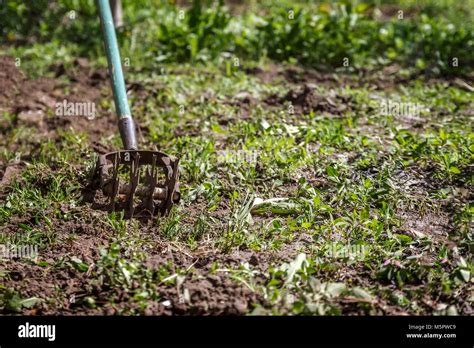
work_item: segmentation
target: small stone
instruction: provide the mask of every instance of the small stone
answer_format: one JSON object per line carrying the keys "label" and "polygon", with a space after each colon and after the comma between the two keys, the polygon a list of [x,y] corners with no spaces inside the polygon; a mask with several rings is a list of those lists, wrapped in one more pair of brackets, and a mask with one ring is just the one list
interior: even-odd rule
{"label": "small stone", "polygon": [[44,119],[45,115],[43,111],[41,110],[29,110],[27,111],[23,111],[18,114],[18,121],[26,125],[32,126],[36,126],[38,127],[43,124]]}

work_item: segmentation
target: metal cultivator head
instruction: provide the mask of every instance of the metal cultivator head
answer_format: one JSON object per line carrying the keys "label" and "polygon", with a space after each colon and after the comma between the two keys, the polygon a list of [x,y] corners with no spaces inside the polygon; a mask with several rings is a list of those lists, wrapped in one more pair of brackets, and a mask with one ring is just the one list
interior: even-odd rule
{"label": "metal cultivator head", "polygon": [[165,215],[169,212],[173,204],[179,202],[180,196],[178,182],[178,160],[160,152],[154,151],[139,151],[136,136],[136,130],[128,102],[120,55],[111,11],[108,0],[97,0],[108,64],[110,78],[118,119],[118,126],[123,145],[125,150],[107,153],[99,156],[95,170],[92,185],[96,191],[99,187],[109,199],[109,210],[124,209],[129,217],[140,215],[150,216],[158,214]]}
{"label": "metal cultivator head", "polygon": [[178,203],[180,198],[178,179],[178,160],[160,152],[154,151],[123,150],[100,155],[95,172],[98,186],[109,199],[109,210],[124,209],[129,217],[147,215],[151,216],[159,213],[163,216],[168,214],[173,204]]}

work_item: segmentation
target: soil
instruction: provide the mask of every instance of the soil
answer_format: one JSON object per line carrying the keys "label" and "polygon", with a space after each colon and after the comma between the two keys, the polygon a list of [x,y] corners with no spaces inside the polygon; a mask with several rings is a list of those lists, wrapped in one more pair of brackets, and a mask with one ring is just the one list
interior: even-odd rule
{"label": "soil", "polygon": [[13,57],[4,56],[0,56],[0,85],[3,87],[0,91],[0,101],[1,105],[7,105],[11,104],[11,98],[16,94],[21,82],[25,77],[20,71],[15,64],[15,61]]}
{"label": "soil", "polygon": [[[21,314],[34,315],[57,314],[105,314],[138,313],[148,315],[217,315],[222,314],[239,315],[248,313],[251,304],[266,303],[243,282],[233,279],[225,269],[246,262],[265,272],[270,264],[288,262],[298,254],[299,247],[309,242],[304,235],[277,253],[264,251],[258,253],[246,250],[223,253],[204,243],[195,250],[189,250],[179,244],[161,241],[158,227],[145,224],[140,225],[140,233],[154,241],[143,266],[156,273],[163,264],[171,263],[175,269],[190,269],[192,274],[174,284],[155,282],[152,286],[160,299],[146,300],[146,308],[141,308],[136,302],[130,301],[131,292],[119,287],[110,287],[110,274],[99,274],[96,278],[89,276],[95,269],[79,270],[72,265],[71,260],[75,256],[88,265],[97,264],[102,258],[100,247],[107,248],[114,233],[106,222],[104,213],[87,206],[61,208],[63,213],[80,216],[80,218],[66,221],[52,217],[50,223],[37,225],[34,216],[27,215],[12,220],[2,228],[2,234],[16,233],[20,224],[38,229],[54,238],[55,243],[41,251],[41,265],[10,260],[1,264],[2,284],[5,288],[13,288],[24,297],[36,297],[47,299],[33,309],[24,309]],[[40,139],[55,139],[59,137],[58,128],[71,128],[75,131],[86,133],[91,147],[100,154],[112,150],[100,142],[100,138],[116,132],[116,120],[114,115],[99,108],[97,117],[92,120],[82,117],[59,117],[54,114],[55,104],[64,100],[97,103],[104,98],[111,98],[106,71],[92,69],[86,59],[77,59],[73,69],[68,70],[61,64],[50,68],[55,77],[30,80],[15,66],[14,58],[0,57],[0,106],[0,111],[6,111],[14,116],[11,123],[0,124],[0,145],[4,145],[6,133],[19,126],[37,127]],[[288,82],[294,85],[286,95],[271,95],[263,103],[270,107],[286,107],[291,103],[295,113],[324,112],[340,116],[351,108],[350,98],[332,93],[321,94],[316,86],[322,85],[329,88],[344,84],[357,84],[356,80],[313,71],[274,65],[269,70],[251,69],[246,72],[255,75],[266,83]],[[20,174],[29,155],[25,155],[16,163],[0,163],[0,199],[11,181]],[[238,107],[241,118],[248,118],[251,109],[263,102],[243,92],[227,101],[228,105]],[[434,222],[430,216],[418,217],[408,216],[400,232],[412,233],[412,229],[429,226]],[[197,203],[188,208],[183,221],[192,223],[198,219],[203,206]],[[223,205],[213,212],[216,221],[222,220],[222,229],[230,207]],[[145,100],[147,91],[140,84],[132,83],[126,86],[135,91],[138,100]],[[436,231],[443,231],[449,222],[442,219],[436,222]],[[84,301],[89,295],[95,298],[96,306],[83,306]],[[132,282],[131,288],[139,293],[141,284]],[[283,189],[289,192],[297,188],[291,184]],[[41,191],[47,186],[40,181],[36,184]],[[211,272],[214,262],[219,262],[219,268]],[[326,186],[326,182],[314,182],[315,186]],[[353,274],[345,274],[356,279],[357,275],[353,269]],[[121,251],[121,257],[127,259],[126,251]],[[388,87],[392,86],[392,81],[384,82]],[[71,267],[58,267],[67,263]],[[7,147],[14,151],[14,144]],[[264,280],[256,279],[257,285]]]}
{"label": "soil", "polygon": [[0,57],[2,69],[0,75],[0,85],[5,86],[0,93],[0,109],[16,116],[11,124],[0,124],[0,133],[4,134],[10,129],[23,125],[36,127],[40,136],[51,138],[57,137],[57,129],[72,127],[75,131],[88,133],[92,142],[107,133],[111,133],[116,126],[112,115],[105,114],[99,110],[98,117],[91,121],[85,117],[76,115],[68,116],[56,116],[54,112],[57,104],[64,101],[71,102],[83,102],[96,103],[102,95],[104,88],[107,84],[107,73],[103,70],[92,71],[88,66],[85,59],[79,59],[75,61],[76,70],[66,72],[63,65],[52,66],[52,70],[55,74],[55,78],[44,77],[32,80],[26,79],[24,75],[17,67],[13,57]]}
{"label": "soil", "polygon": [[[154,290],[160,295],[160,301],[147,301],[147,308],[141,309],[130,300],[130,293],[119,288],[111,289],[99,279],[87,276],[94,268],[82,272],[71,267],[56,269],[58,261],[71,264],[71,258],[76,257],[90,265],[97,263],[101,257],[99,250],[108,246],[111,235],[110,227],[91,210],[89,215],[91,219],[82,223],[58,220],[51,221],[54,228],[56,241],[52,246],[41,251],[41,261],[47,264],[42,266],[9,260],[0,267],[0,274],[7,271],[9,276],[3,278],[3,285],[7,288],[13,288],[24,297],[48,298],[54,300],[42,303],[33,310],[25,310],[25,315],[78,314],[102,314],[109,315],[128,312],[136,310],[145,315],[217,315],[221,314],[234,315],[248,313],[250,303],[258,303],[264,301],[245,285],[230,279],[225,271],[209,272],[213,263],[218,261],[224,270],[226,265],[236,267],[242,262],[249,262],[262,270],[267,268],[270,259],[274,259],[276,255],[251,252],[235,252],[231,254],[222,254],[209,250],[198,250],[191,253],[172,243],[163,243],[154,231],[143,228],[142,232],[154,238],[154,243],[144,264],[151,271],[155,271],[164,264],[171,263],[175,269],[192,269],[193,276],[185,279],[179,286],[156,282]],[[26,217],[21,221],[13,221],[4,229],[3,233],[14,233],[19,223],[30,224],[33,217]],[[92,308],[76,305],[87,296],[94,296],[98,307]],[[293,255],[282,255],[289,261]],[[140,285],[132,283],[131,287],[138,289]]]}
{"label": "soil", "polygon": [[264,68],[257,67],[253,68],[247,68],[245,72],[258,78],[262,83],[271,85],[288,84],[299,86],[307,84],[321,87],[328,89],[339,87],[363,87],[369,90],[391,91],[398,88],[401,84],[405,84],[415,80],[423,80],[424,83],[432,85],[440,82],[470,91],[474,91],[474,75],[467,75],[460,78],[443,77],[442,79],[435,77],[429,75],[429,71],[423,72],[407,76],[399,73],[401,69],[400,65],[394,64],[384,67],[379,70],[360,71],[356,74],[346,74],[343,72],[325,72],[306,67],[289,66],[284,64],[270,64]]}
{"label": "soil", "polygon": [[270,96],[266,101],[267,104],[273,106],[278,106],[282,104],[287,104],[289,109],[292,108],[292,113],[301,114],[307,114],[311,112],[325,112],[334,115],[340,115],[349,109],[350,105],[350,98],[332,93],[329,95],[324,96],[317,92],[315,84],[304,84],[303,89],[291,90],[284,96],[282,97],[275,95]]}
{"label": "soil", "polygon": [[[42,266],[10,260],[0,266],[0,274],[7,272],[1,283],[6,287],[14,289],[24,297],[36,297],[51,300],[42,303],[33,309],[24,309],[22,313],[28,315],[69,314],[104,314],[108,315],[138,311],[144,315],[171,314],[185,315],[243,314],[248,312],[250,304],[263,301],[244,284],[233,280],[224,271],[211,274],[209,270],[214,262],[221,262],[222,266],[229,265],[238,266],[242,262],[250,262],[265,269],[267,263],[274,255],[257,254],[253,252],[235,252],[231,254],[222,254],[208,248],[192,252],[165,244],[158,238],[157,228],[143,225],[142,232],[155,237],[155,246],[150,253],[145,265],[152,270],[171,261],[175,268],[187,269],[192,265],[193,277],[185,279],[179,287],[158,283],[155,290],[160,296],[160,301],[147,301],[147,309],[140,308],[129,299],[129,293],[119,288],[110,289],[99,281],[88,276],[93,269],[84,272],[71,267],[55,269],[59,261],[71,264],[71,258],[76,257],[90,265],[97,263],[101,258],[99,250],[108,246],[111,236],[110,226],[105,223],[100,211],[81,206],[77,208],[64,207],[63,212],[73,214],[77,212],[90,217],[90,221],[66,221],[54,218],[50,225],[55,227],[50,231],[55,241],[50,247],[41,250]],[[54,114],[56,104],[65,99],[69,102],[97,102],[102,98],[111,98],[106,70],[92,70],[86,59],[77,59],[72,70],[68,70],[61,64],[50,67],[54,77],[29,80],[16,65],[13,58],[2,56],[0,60],[0,85],[5,86],[0,92],[0,109],[14,115],[12,122],[0,125],[0,133],[6,134],[16,127],[23,126],[37,128],[39,140],[59,138],[58,128],[68,128],[88,134],[90,146],[100,154],[112,150],[100,143],[99,138],[115,132],[116,127],[114,114],[99,110],[98,117],[92,120],[82,117],[61,117]],[[8,191],[8,186],[14,178],[20,175],[28,156],[22,156],[19,162],[0,163],[0,191],[3,198]],[[26,215],[19,220],[15,218],[2,228],[2,234],[17,233],[19,224],[38,228],[43,232],[48,231],[48,224],[36,225],[34,217]],[[126,86],[135,91],[138,101],[146,92],[140,84],[132,83]],[[88,296],[95,296],[97,308],[79,305]],[[190,213],[187,219],[196,219],[199,214],[198,208],[189,208]],[[277,258],[290,260],[293,253],[284,253]],[[39,180],[38,186],[42,191],[48,184]],[[190,296],[183,300],[184,288]],[[220,211],[216,211],[217,219]]]}

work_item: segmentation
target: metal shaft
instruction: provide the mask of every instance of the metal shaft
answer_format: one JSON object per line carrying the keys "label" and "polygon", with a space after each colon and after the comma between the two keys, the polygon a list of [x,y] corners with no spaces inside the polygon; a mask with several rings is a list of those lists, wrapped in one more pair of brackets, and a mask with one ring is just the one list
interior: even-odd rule
{"label": "metal shaft", "polygon": [[128,102],[125,85],[121,59],[116,37],[113,17],[109,3],[109,0],[97,0],[101,22],[102,29],[109,70],[116,109],[119,120],[119,129],[123,145],[126,150],[137,150],[137,145],[135,126],[131,114]]}

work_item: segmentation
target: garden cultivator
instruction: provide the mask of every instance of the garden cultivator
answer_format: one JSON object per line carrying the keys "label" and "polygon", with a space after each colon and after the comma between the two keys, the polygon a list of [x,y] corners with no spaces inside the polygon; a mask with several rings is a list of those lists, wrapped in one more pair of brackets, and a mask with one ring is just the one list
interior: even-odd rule
{"label": "garden cultivator", "polygon": [[109,206],[110,210],[119,209],[125,209],[129,217],[136,215],[148,214],[153,215],[157,214],[166,215],[174,204],[179,202],[180,197],[178,179],[178,159],[157,151],[138,151],[134,122],[129,108],[121,62],[109,0],[97,0],[99,10],[114,98],[117,114],[119,119],[118,126],[124,148],[123,150],[100,155],[95,169],[93,182],[96,189],[101,189],[105,196],[109,197]]}

